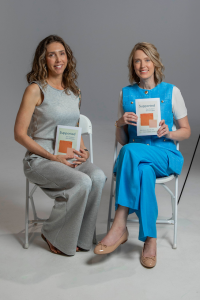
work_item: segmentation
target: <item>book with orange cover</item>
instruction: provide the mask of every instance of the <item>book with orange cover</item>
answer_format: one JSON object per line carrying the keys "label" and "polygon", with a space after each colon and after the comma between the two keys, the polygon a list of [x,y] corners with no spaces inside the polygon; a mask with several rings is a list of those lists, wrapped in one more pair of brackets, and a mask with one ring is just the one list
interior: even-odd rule
{"label": "book with orange cover", "polygon": [[146,98],[142,99],[136,99],[136,115],[138,116],[137,127],[137,136],[153,135],[157,135],[157,132],[159,128],[159,124],[161,119],[160,104],[160,98]]}
{"label": "book with orange cover", "polygon": [[66,155],[67,153],[71,153],[72,150],[70,149],[80,150],[80,145],[82,128],[78,127],[68,126],[58,125],[57,128],[56,135],[56,139],[54,153],[56,155]]}

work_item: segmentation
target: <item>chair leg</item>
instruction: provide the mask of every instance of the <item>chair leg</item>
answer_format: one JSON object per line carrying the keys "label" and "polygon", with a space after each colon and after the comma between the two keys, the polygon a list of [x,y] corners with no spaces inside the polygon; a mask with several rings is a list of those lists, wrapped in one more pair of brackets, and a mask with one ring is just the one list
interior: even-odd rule
{"label": "chair leg", "polygon": [[95,244],[96,246],[97,242],[96,233],[96,227],[94,232],[93,239],[93,244]]}
{"label": "chair leg", "polygon": [[107,234],[110,229],[111,214],[112,206],[112,200],[114,196],[113,189],[114,183],[113,174],[112,176],[111,189],[110,193],[110,197],[109,210],[108,214],[107,229]]}
{"label": "chair leg", "polygon": [[175,192],[174,207],[174,236],[173,245],[173,249],[176,249],[177,247],[177,218],[178,202],[177,204],[178,200],[178,176],[176,176]]}
{"label": "chair leg", "polygon": [[37,187],[37,185],[34,185],[34,186],[29,196],[33,212],[34,218],[35,220],[39,218],[38,217],[36,211],[33,197],[33,193],[36,191]]}
{"label": "chair leg", "polygon": [[29,182],[27,178],[26,180],[26,201],[25,216],[25,239],[24,248],[27,249],[28,249],[29,245],[28,236],[29,232],[28,234],[29,217]]}
{"label": "chair leg", "polygon": [[174,210],[174,236],[173,245],[173,249],[176,249],[177,247],[177,204],[175,201]]}
{"label": "chair leg", "polygon": [[172,220],[174,220],[174,205],[175,199],[172,195],[171,197],[171,201],[172,209]]}

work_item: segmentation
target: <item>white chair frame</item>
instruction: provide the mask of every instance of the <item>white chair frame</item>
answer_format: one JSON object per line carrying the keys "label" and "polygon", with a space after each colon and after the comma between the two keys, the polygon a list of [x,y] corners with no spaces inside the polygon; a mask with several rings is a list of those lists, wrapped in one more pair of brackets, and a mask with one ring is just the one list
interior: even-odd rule
{"label": "white chair frame", "polygon": [[[35,183],[31,191],[29,193],[29,185],[30,181],[26,178],[26,201],[25,220],[25,239],[24,248],[28,250],[29,244],[29,225],[37,225],[38,223],[42,223],[47,220],[38,217],[35,206],[33,196],[34,193],[38,187]],[[89,142],[90,160],[92,164],[93,162],[93,153],[92,134],[92,124],[90,120],[85,116],[84,115],[80,115],[80,121],[79,125],[82,129],[82,135],[89,135]],[[29,217],[29,200],[30,202],[32,207],[34,219],[30,220]],[[96,236],[96,227],[95,229],[93,239],[93,243],[95,244],[97,243]]]}
{"label": "white chair frame", "polygon": [[[171,197],[172,211],[172,217],[168,219],[157,219],[156,223],[159,224],[167,224],[174,225],[174,229],[173,244],[172,248],[175,249],[177,248],[177,214],[178,194],[178,175],[173,174],[167,177],[157,178],[155,183],[160,185],[169,193]],[[116,182],[116,175],[112,173],[111,188],[110,195],[110,199],[108,216],[107,229],[107,233],[110,229],[110,223],[114,221],[114,220],[115,219],[111,218],[112,202],[115,195],[114,182]],[[170,190],[168,186],[165,185],[165,183],[170,181],[172,180],[175,179],[175,194]],[[117,157],[117,149],[118,143],[116,139],[115,141],[114,156],[114,165]],[[137,219],[128,219],[127,222],[132,223],[137,223],[140,221]],[[179,149],[179,142],[176,142],[176,147],[178,151]]]}

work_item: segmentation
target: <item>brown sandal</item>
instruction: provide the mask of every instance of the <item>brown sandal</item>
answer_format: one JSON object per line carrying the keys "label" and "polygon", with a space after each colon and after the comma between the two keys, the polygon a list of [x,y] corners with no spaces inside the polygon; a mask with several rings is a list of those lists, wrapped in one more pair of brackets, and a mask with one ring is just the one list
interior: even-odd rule
{"label": "brown sandal", "polygon": [[48,241],[42,233],[41,235],[42,239],[46,242],[49,247],[50,252],[53,252],[51,253],[60,255],[64,256],[68,256],[66,254],[62,252],[58,249],[57,248],[55,248],[61,252],[62,253],[56,253],[52,251],[48,242]]}

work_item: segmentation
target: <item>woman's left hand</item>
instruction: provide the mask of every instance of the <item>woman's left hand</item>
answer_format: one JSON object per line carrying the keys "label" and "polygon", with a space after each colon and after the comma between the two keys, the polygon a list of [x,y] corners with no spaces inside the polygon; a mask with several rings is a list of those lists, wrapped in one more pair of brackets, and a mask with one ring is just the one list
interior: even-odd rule
{"label": "woman's left hand", "polygon": [[157,135],[160,139],[160,137],[165,136],[165,137],[170,139],[170,132],[167,124],[165,124],[165,120],[161,120],[159,124],[161,127],[158,129],[157,134]]}
{"label": "woman's left hand", "polygon": [[75,167],[81,164],[87,160],[89,156],[89,152],[84,150],[85,149],[80,149],[80,151],[76,150],[73,150],[73,151],[76,155],[73,157],[76,158],[76,159],[77,160],[72,163],[76,166]]}

